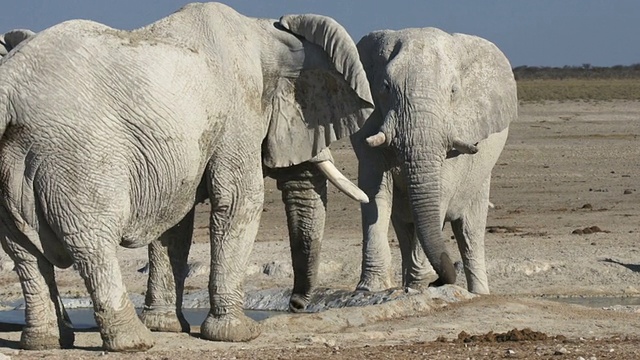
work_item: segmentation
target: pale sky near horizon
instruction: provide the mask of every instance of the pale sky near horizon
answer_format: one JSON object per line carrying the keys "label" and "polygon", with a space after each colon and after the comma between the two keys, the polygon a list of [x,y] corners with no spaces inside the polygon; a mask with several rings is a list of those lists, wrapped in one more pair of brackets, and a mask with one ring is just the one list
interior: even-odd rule
{"label": "pale sky near horizon", "polygon": [[[333,17],[347,29],[356,42],[369,31],[381,29],[399,29],[409,27],[437,27],[449,32],[459,32],[481,36],[495,43],[507,56],[513,66],[557,66],[590,64],[594,66],[628,65],[640,63],[640,0],[448,0],[429,1],[419,0],[221,0],[247,16],[277,18],[286,13],[316,13]],[[150,23],[175,11],[190,1],[184,0],[3,0],[0,13],[0,33],[16,28],[27,28],[38,31],[68,19],[80,18],[94,20],[119,29],[133,29]]]}

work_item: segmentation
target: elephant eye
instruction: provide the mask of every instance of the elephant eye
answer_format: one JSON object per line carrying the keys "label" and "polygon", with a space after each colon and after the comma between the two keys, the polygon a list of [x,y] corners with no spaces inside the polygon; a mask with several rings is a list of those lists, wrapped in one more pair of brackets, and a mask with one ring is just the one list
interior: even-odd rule
{"label": "elephant eye", "polygon": [[456,84],[454,84],[451,88],[451,98],[452,100],[459,94],[460,90],[459,86]]}
{"label": "elephant eye", "polygon": [[390,83],[388,79],[384,79],[383,82],[382,88],[385,93],[389,93],[391,89],[391,87]]}

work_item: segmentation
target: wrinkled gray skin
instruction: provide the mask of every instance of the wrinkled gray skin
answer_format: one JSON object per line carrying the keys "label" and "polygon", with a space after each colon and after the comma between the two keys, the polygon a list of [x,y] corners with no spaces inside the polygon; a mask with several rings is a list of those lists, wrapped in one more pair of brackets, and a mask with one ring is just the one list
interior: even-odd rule
{"label": "wrinkled gray skin", "polygon": [[203,338],[224,341],[247,341],[259,335],[258,325],[242,313],[244,269],[257,231],[263,200],[263,168],[287,168],[321,156],[331,141],[354,132],[372,107],[368,84],[353,41],[333,19],[313,15],[287,16],[277,20],[246,18],[223,4],[189,4],[179,11],[148,26],[130,32],[117,30],[91,21],[72,20],[42,31],[19,45],[0,61],[0,210],[2,246],[15,262],[25,298],[26,324],[21,337],[22,348],[35,349],[72,346],[73,336],[55,284],[53,266],[64,268],[76,264],[94,303],[95,317],[106,349],[113,351],[140,351],[154,346],[151,333],[138,318],[125,290],[116,255],[116,246],[141,247],[193,227],[193,205],[207,194],[212,208],[210,224],[211,236],[210,311],[201,328]]}
{"label": "wrinkled gray skin", "polygon": [[395,31],[377,31],[362,37],[357,46],[370,83],[376,109],[360,131],[352,136],[352,143],[359,161],[359,186],[370,198],[369,204],[362,204],[363,256],[361,277],[356,289],[373,291],[393,287],[390,276],[390,254],[387,236],[390,219],[393,225],[401,248],[403,286],[418,288],[430,285],[456,282],[455,270],[446,249],[442,230],[445,221],[450,221],[462,257],[469,291],[481,294],[489,293],[484,254],[484,236],[489,197],[491,171],[505,144],[510,122],[517,117],[516,85],[509,62],[497,47],[485,40],[474,36],[459,34],[448,34],[433,27]]}
{"label": "wrinkled gray skin", "polygon": [[36,34],[32,31],[27,29],[15,29],[0,35],[0,57],[4,56],[21,42]]}
{"label": "wrinkled gray skin", "polygon": [[[275,179],[279,190],[281,190],[287,220],[294,277],[294,283],[290,300],[290,311],[297,312],[303,310],[309,302],[311,292],[316,285],[320,259],[321,243],[324,231],[327,197],[327,179],[314,164],[314,160],[287,168],[275,169],[265,169],[265,175]],[[165,233],[160,240],[149,243],[149,275],[144,307],[141,316],[143,323],[152,331],[173,332],[190,332],[190,326],[183,314],[182,307],[184,284],[188,272],[187,261],[193,233],[192,220],[193,212],[184,225],[178,226]]]}

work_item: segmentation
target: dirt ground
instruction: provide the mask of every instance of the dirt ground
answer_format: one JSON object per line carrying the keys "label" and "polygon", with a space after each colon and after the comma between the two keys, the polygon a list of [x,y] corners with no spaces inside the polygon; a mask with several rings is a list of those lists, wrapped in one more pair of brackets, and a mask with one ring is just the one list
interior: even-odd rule
{"label": "dirt ground", "polygon": [[[209,358],[245,359],[336,358],[401,359],[421,358],[438,359],[523,358],[584,359],[623,359],[640,358],[640,306],[625,305],[593,307],[556,302],[553,298],[569,296],[633,298],[640,297],[640,149],[640,102],[615,101],[595,103],[575,102],[520,105],[520,120],[512,124],[507,145],[493,172],[491,200],[497,207],[489,212],[486,240],[487,267],[492,294],[446,306],[430,307],[400,316],[378,316],[376,321],[361,321],[362,312],[336,309],[317,314],[277,316],[263,321],[263,334],[253,342],[238,344],[216,343],[199,339],[197,327],[192,327],[192,334],[155,334],[157,346],[145,353],[133,354],[103,353],[98,332],[94,330],[76,332],[76,349],[29,352],[17,350],[20,333],[15,331],[0,332],[0,352],[18,359],[52,359],[106,357],[112,359],[176,359]],[[361,243],[359,206],[331,186],[319,285],[353,290],[359,277]],[[268,180],[264,213],[258,238],[247,271],[246,290],[291,286],[292,278],[283,206],[273,181]],[[193,273],[187,280],[188,292],[206,288],[208,254],[207,205],[202,205],[197,214],[196,237],[190,258]],[[146,249],[124,249],[119,253],[129,292],[144,293],[146,276],[138,271],[146,262]],[[20,288],[7,257],[0,257],[0,302],[21,298]],[[356,161],[348,142],[342,141],[331,146],[338,167],[352,180],[356,178]],[[58,281],[64,296],[86,296],[83,283],[72,269],[58,271]],[[391,230],[389,235],[396,264],[395,277],[400,280],[399,250]],[[459,258],[454,240],[449,240],[450,252]],[[465,289],[464,276],[459,276],[457,285]]]}

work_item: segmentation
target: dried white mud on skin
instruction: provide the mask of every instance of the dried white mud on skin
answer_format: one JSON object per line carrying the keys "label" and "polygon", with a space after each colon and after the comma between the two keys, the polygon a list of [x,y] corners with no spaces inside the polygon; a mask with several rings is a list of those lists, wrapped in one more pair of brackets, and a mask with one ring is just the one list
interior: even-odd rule
{"label": "dried white mud on skin", "polygon": [[[440,335],[453,340],[462,330],[473,335],[527,328],[551,335],[563,335],[580,343],[561,345],[571,350],[570,357],[622,357],[623,348],[610,341],[589,346],[578,340],[616,336],[640,337],[640,315],[633,306],[625,312],[546,301],[538,296],[640,296],[640,249],[637,242],[640,229],[640,192],[624,193],[628,189],[638,189],[639,175],[637,138],[618,134],[640,134],[640,102],[581,103],[521,104],[519,119],[511,125],[509,140],[493,172],[491,198],[496,207],[489,211],[488,227],[518,231],[487,232],[485,243],[491,296],[482,296],[443,307],[422,310],[383,320],[365,314],[371,309],[393,303],[358,308],[328,310],[321,313],[286,315],[262,321],[265,330],[260,337],[246,344],[221,344],[198,339],[198,326],[191,327],[194,335],[153,333],[157,345],[145,354],[133,355],[109,354],[109,358],[191,359],[204,356],[249,358],[257,353],[262,358],[295,357],[298,351],[328,351],[332,358],[358,350],[361,355],[379,345],[415,344],[436,340]],[[329,199],[318,286],[352,291],[360,276],[361,238],[359,205],[329,185]],[[284,270],[290,265],[286,222],[280,193],[272,180],[267,180],[265,208],[258,237],[248,265],[245,289],[247,293],[270,288],[291,288],[292,274]],[[13,353],[20,335],[19,331],[0,332],[0,351],[16,358],[39,358],[62,359],[100,356],[100,336],[94,331],[76,333],[76,344],[81,350]],[[119,253],[123,276],[130,293],[143,297],[147,276],[136,271],[146,264],[147,250],[143,249],[122,249]],[[207,205],[198,207],[194,244],[190,256],[190,263],[209,264]],[[0,301],[16,300],[23,296],[4,254],[0,261]],[[348,142],[338,142],[331,147],[338,168],[351,180],[356,180],[356,160]],[[82,279],[71,269],[56,272],[62,295],[66,297],[86,296]],[[199,270],[186,280],[187,292],[194,293],[207,288],[208,271]],[[391,241],[396,285],[400,283],[400,260],[397,242]],[[594,225],[611,232],[576,235],[571,231]],[[535,347],[549,348],[551,356],[557,344],[545,343],[533,345],[526,356],[535,357]],[[402,358],[401,353],[385,348],[376,353]],[[450,252],[459,257],[455,242],[449,239]],[[271,262],[284,271],[263,271]],[[457,286],[465,288],[464,276],[459,272]],[[506,348],[502,346],[495,357],[502,357]],[[342,327],[348,319],[355,326]],[[579,345],[584,353],[574,352]],[[524,353],[515,347],[516,356]],[[390,229],[389,239],[396,236]]]}

